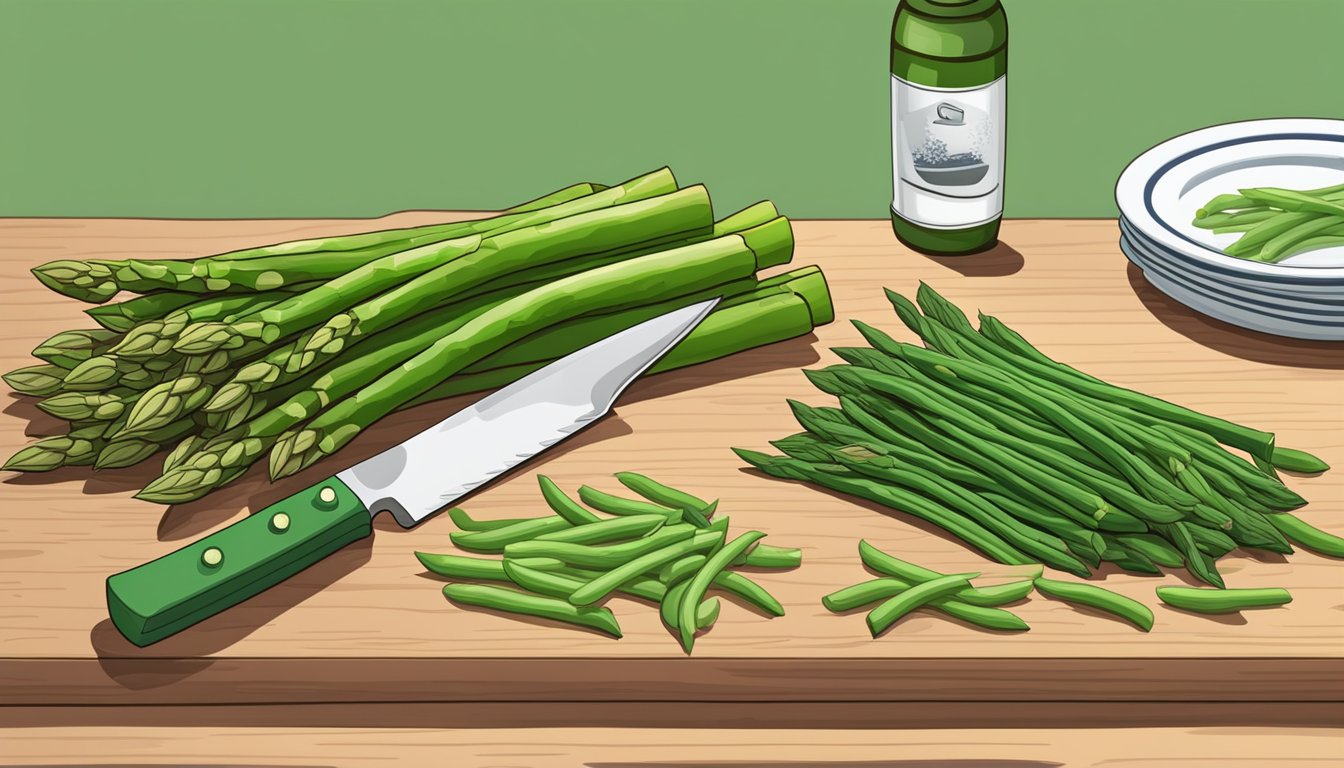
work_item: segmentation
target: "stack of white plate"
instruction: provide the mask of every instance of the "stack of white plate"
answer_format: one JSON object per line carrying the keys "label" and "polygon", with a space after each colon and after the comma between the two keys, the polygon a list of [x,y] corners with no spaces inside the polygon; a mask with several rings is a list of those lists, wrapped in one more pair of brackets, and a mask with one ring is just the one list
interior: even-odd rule
{"label": "stack of white plate", "polygon": [[1344,340],[1344,245],[1312,250],[1271,264],[1230,257],[1221,251],[1241,234],[1216,234],[1192,225],[1197,210],[1213,197],[1249,187],[1312,189],[1344,183],[1344,121],[1316,119],[1271,119],[1220,125],[1179,136],[1150,149],[1127,166],[1117,183],[1116,198],[1120,210],[1121,250],[1141,269],[1149,282],[1171,298],[1199,312],[1244,328],[1292,338],[1335,341]]}

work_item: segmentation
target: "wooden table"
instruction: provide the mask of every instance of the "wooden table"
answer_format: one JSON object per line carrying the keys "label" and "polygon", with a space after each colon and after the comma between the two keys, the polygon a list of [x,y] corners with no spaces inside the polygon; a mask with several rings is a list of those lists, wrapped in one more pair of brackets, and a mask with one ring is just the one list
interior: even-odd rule
{"label": "wooden table", "polygon": [[[1344,726],[1344,564],[1303,551],[1288,558],[1233,556],[1220,562],[1230,586],[1287,586],[1295,601],[1284,608],[1211,619],[1157,606],[1157,626],[1147,635],[1105,617],[1039,597],[1013,609],[1033,626],[1029,633],[1002,637],[934,616],[915,615],[879,641],[869,639],[861,614],[830,616],[819,596],[865,577],[854,548],[860,537],[929,567],[1006,578],[1021,570],[990,564],[956,541],[900,513],[743,470],[729,446],[759,447],[796,430],[784,399],[826,403],[797,369],[836,361],[828,347],[860,342],[848,319],[862,318],[908,339],[883,298],[881,285],[909,294],[923,278],[966,309],[994,313],[1048,353],[1103,378],[1277,433],[1280,441],[1344,466],[1343,345],[1300,342],[1245,332],[1192,313],[1160,295],[1119,255],[1115,221],[1008,221],[997,251],[937,261],[897,246],[885,221],[798,221],[796,265],[818,263],[830,280],[841,319],[809,336],[635,384],[612,416],[465,504],[478,517],[536,513],[535,473],[543,471],[568,490],[584,483],[614,490],[613,470],[633,469],[721,500],[736,527],[765,530],[773,543],[804,547],[804,568],[759,576],[789,612],[775,621],[732,605],[687,659],[648,607],[621,599],[612,602],[626,635],[622,640],[452,606],[411,556],[414,550],[449,551],[450,520],[436,516],[410,532],[380,519],[376,534],[275,589],[162,643],[137,650],[106,619],[102,582],[107,575],[157,557],[405,437],[466,402],[438,403],[387,419],[332,460],[274,486],[259,471],[199,502],[162,508],[130,497],[154,473],[155,461],[116,473],[67,468],[47,475],[5,477],[0,488],[0,704],[36,707],[8,722],[30,725],[325,726],[931,727],[1223,725]],[[79,304],[44,290],[24,270],[61,257],[186,257],[260,243],[371,226],[367,221],[181,221],[22,219],[0,221],[0,367],[23,366],[27,350],[57,330],[82,326]],[[1312,502],[1301,516],[1326,529],[1344,532],[1344,471],[1286,480]],[[53,427],[28,399],[11,397],[0,419],[0,454]],[[1155,605],[1154,585],[1181,583],[1181,576],[1147,578],[1106,571],[1104,585]],[[400,226],[442,219],[444,214],[418,212],[390,216],[377,225]]]}
{"label": "wooden table", "polygon": [[6,745],[0,764],[85,765],[96,755],[98,765],[236,765],[262,768],[332,766],[347,768],[395,764],[451,766],[457,768],[829,768],[1230,768],[1326,768],[1339,765],[1344,749],[1344,732],[1328,729],[1282,728],[1193,728],[996,730],[709,730],[580,728],[567,729],[255,728],[56,728],[0,730]]}

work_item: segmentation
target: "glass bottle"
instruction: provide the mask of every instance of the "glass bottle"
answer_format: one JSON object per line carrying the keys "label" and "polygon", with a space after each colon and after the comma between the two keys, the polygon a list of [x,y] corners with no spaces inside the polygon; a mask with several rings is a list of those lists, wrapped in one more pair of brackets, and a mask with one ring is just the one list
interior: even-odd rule
{"label": "glass bottle", "polygon": [[992,247],[997,241],[1003,205],[1006,92],[1007,20],[999,0],[901,0],[894,17],[891,43],[893,187],[892,226],[899,240],[921,252],[945,255],[974,253]]}

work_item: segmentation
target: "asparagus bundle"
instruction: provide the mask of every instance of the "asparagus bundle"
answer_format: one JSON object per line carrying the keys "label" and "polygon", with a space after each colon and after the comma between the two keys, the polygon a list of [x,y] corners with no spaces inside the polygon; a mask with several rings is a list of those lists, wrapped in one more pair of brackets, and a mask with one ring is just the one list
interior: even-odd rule
{"label": "asparagus bundle", "polygon": [[[1344,539],[1319,531],[1288,513],[1306,502],[1277,479],[1273,467],[1313,473],[1329,468],[1315,456],[1275,446],[1272,435],[1097,380],[1047,357],[996,319],[982,315],[978,331],[952,303],[921,283],[915,304],[895,293],[887,293],[900,319],[924,341],[925,347],[897,342],[877,329],[854,322],[872,347],[834,349],[847,364],[806,373],[814,385],[839,399],[840,408],[820,408],[789,402],[805,432],[775,442],[783,457],[735,448],[740,457],[769,475],[808,482],[882,503],[935,524],[1004,564],[1039,563],[1084,577],[1105,560],[1136,572],[1159,573],[1159,567],[1187,567],[1197,578],[1222,588],[1215,560],[1238,547],[1291,553],[1290,541],[1327,554],[1344,557]],[[1242,448],[1261,463],[1249,463],[1223,447]]]}
{"label": "asparagus bundle", "polygon": [[679,188],[669,169],[660,169],[613,187],[580,183],[485,219],[280,243],[186,261],[56,262],[34,270],[41,281],[65,295],[105,303],[123,289],[144,294],[86,311],[102,328],[59,333],[33,351],[44,362],[4,375],[15,390],[42,398],[39,408],[70,423],[67,434],[37,440],[10,459],[5,469],[44,471],[66,465],[129,466],[169,448],[162,474],[143,489],[140,497],[168,504],[198,498],[239,476],[268,453],[275,476],[289,474],[336,450],[383,415],[430,401],[503,386],[570,352],[654,316],[716,295],[724,299],[700,326],[650,372],[667,371],[805,334],[834,317],[825,280],[814,267],[762,278],[756,273],[789,262],[793,245],[790,226],[767,201],[715,222],[707,192],[700,186]]}
{"label": "asparagus bundle", "polygon": [[1211,230],[1216,234],[1245,233],[1225,249],[1223,253],[1240,258],[1274,264],[1290,256],[1312,249],[1344,244],[1344,184],[1324,188],[1300,191],[1274,188],[1252,188],[1239,190],[1238,194],[1219,194],[1197,211],[1194,226]]}

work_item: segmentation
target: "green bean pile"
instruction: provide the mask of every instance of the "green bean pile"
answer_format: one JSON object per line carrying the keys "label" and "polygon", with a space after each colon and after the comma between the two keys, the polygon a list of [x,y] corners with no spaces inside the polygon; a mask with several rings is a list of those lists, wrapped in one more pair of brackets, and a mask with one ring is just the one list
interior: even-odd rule
{"label": "green bean pile", "polygon": [[731,595],[771,616],[783,616],[784,608],[766,589],[733,568],[742,565],[761,568],[793,568],[801,565],[801,550],[762,544],[763,532],[750,531],[728,540],[728,517],[710,521],[718,505],[635,473],[617,473],[616,479],[643,499],[624,498],[584,486],[577,491],[584,505],[567,496],[549,477],[538,475],[542,496],[554,514],[543,517],[478,521],[459,508],[448,513],[460,530],[450,535],[454,544],[467,551],[503,555],[498,560],[416,552],[417,559],[431,572],[457,581],[444,586],[444,594],[456,603],[544,618],[597,630],[617,638],[623,634],[611,609],[599,604],[615,593],[658,603],[662,620],[690,654],[697,632],[711,627],[719,616],[720,602],[710,591]]}
{"label": "green bean pile", "polygon": [[1239,232],[1243,235],[1223,251],[1228,255],[1254,261],[1276,263],[1292,255],[1314,249],[1344,244],[1344,184],[1324,188],[1300,191],[1275,188],[1257,188],[1241,189],[1238,194],[1223,194],[1215,197],[1197,211],[1194,226],[1221,234]]}
{"label": "green bean pile", "polygon": [[[1002,564],[1038,563],[1085,578],[1104,561],[1140,573],[1160,574],[1159,567],[1186,568],[1199,579],[1222,589],[1216,559],[1239,547],[1291,554],[1290,541],[1331,556],[1344,558],[1344,539],[1317,529],[1288,513],[1307,502],[1277,479],[1274,468],[1319,473],[1329,466],[1310,454],[1274,446],[1274,436],[1101,381],[1047,357],[998,320],[982,315],[978,331],[956,306],[921,283],[916,304],[888,290],[887,294],[901,320],[921,337],[925,346],[902,343],[859,321],[854,322],[871,346],[834,349],[848,363],[805,373],[818,388],[839,398],[840,409],[789,403],[805,431],[772,443],[784,456],[734,449],[743,460],[771,476],[804,481],[871,500],[931,522]],[[1229,451],[1223,445],[1248,452],[1254,464]]]}
{"label": "green bean pile", "polygon": [[1024,598],[1033,590],[1033,580],[1027,579],[985,588],[972,587],[969,582],[980,574],[943,574],[896,558],[865,541],[859,541],[859,553],[862,563],[882,576],[846,588],[822,598],[823,605],[830,611],[839,613],[865,606],[878,604],[866,618],[872,637],[877,637],[904,616],[918,609],[929,609],[986,629],[1002,631],[1026,631],[1030,627],[1015,614],[998,607]]}

